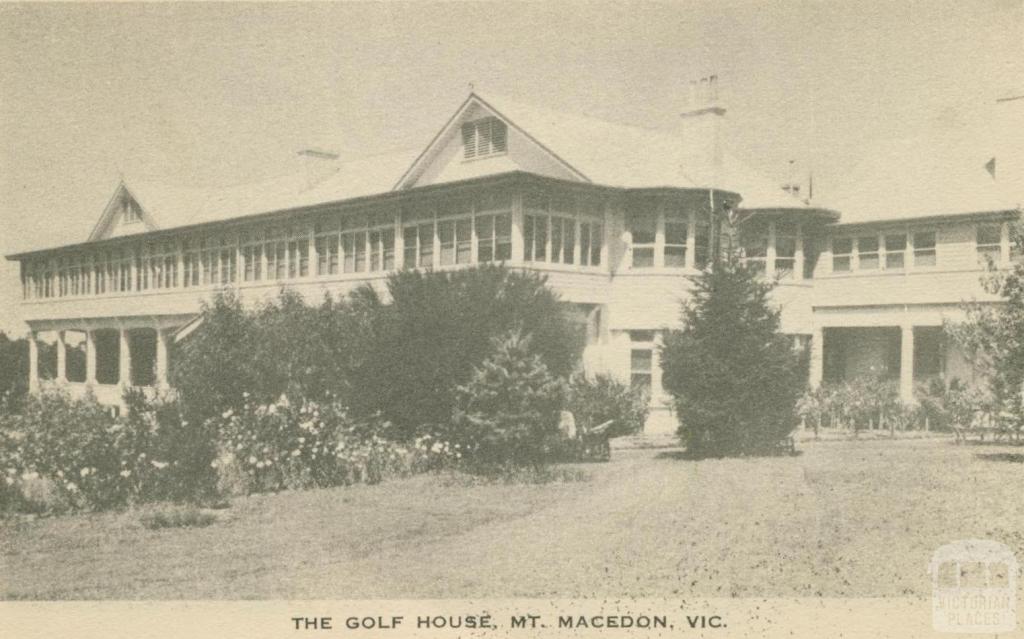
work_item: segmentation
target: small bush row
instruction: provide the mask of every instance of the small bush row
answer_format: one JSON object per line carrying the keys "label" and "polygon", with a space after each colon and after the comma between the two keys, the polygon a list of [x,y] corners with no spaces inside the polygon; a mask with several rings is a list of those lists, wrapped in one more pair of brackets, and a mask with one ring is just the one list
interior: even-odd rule
{"label": "small bush row", "polygon": [[941,380],[936,379],[919,385],[916,393],[918,401],[911,405],[900,400],[897,382],[877,376],[864,376],[847,382],[827,384],[806,392],[797,403],[797,413],[815,433],[821,427],[844,428],[856,431],[875,428],[894,430],[926,429],[945,432],[958,425],[965,426],[971,423],[976,412],[992,410],[991,400],[981,393],[966,387],[957,380],[952,380],[948,386]]}

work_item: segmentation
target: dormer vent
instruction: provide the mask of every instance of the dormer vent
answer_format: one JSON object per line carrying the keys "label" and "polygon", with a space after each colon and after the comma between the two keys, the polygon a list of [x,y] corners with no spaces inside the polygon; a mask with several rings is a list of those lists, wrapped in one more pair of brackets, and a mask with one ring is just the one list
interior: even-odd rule
{"label": "dormer vent", "polygon": [[464,151],[464,158],[467,160],[480,158],[507,153],[507,125],[496,117],[488,117],[464,123],[462,127],[462,139]]}

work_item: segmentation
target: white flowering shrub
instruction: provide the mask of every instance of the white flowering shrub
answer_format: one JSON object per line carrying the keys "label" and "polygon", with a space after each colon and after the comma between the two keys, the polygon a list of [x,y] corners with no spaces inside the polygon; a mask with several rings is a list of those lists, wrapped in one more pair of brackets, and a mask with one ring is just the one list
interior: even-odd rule
{"label": "white flowering shrub", "polygon": [[387,428],[387,423],[369,423],[352,420],[341,403],[291,402],[284,396],[270,404],[259,403],[246,396],[241,409],[228,409],[213,421],[219,434],[220,454],[213,464],[223,478],[221,484],[233,492],[257,492],[359,483],[377,483],[389,476],[402,475],[427,469],[449,451],[443,446],[435,450],[430,446],[415,444],[408,447],[385,439],[378,434]]}
{"label": "white flowering shrub", "polygon": [[198,433],[181,420],[175,403],[145,400],[140,393],[130,391],[126,396],[129,410],[124,418],[115,418],[91,396],[77,401],[57,389],[48,389],[38,395],[30,397],[19,412],[0,414],[0,471],[3,488],[0,492],[0,510],[57,511],[72,509],[102,509],[161,499],[194,499],[209,493],[214,481],[193,470],[200,464],[215,481],[215,476],[209,468],[212,453],[204,453],[205,448],[214,449],[212,440],[204,443]]}
{"label": "white flowering shrub", "polygon": [[139,464],[138,454],[124,428],[124,424],[116,420],[93,399],[75,400],[56,390],[48,390],[27,400],[21,412],[0,417],[0,467],[3,471],[3,481],[14,503],[3,504],[8,507],[22,505],[14,495],[19,493],[24,500],[43,480],[50,486],[55,497],[50,504],[37,504],[35,509],[90,508],[103,508],[127,502],[132,497],[133,487],[121,474],[125,469],[134,468]]}

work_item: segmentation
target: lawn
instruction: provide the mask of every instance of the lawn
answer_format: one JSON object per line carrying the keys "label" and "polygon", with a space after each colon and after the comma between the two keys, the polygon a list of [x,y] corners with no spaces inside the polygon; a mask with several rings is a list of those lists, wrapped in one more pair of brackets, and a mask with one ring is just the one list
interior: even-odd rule
{"label": "lawn", "polygon": [[1020,448],[952,444],[949,440],[805,442],[797,457],[687,461],[665,450],[617,450],[611,463],[582,466],[587,480],[531,484],[489,484],[451,475],[420,476],[378,485],[239,498],[207,527],[146,529],[142,513],[132,511],[36,519],[14,518],[0,521],[0,597],[11,599],[93,599],[294,598],[317,599],[456,597],[865,596],[930,595],[927,561],[938,546],[961,538],[990,538],[1003,542],[1024,559],[1024,467]]}

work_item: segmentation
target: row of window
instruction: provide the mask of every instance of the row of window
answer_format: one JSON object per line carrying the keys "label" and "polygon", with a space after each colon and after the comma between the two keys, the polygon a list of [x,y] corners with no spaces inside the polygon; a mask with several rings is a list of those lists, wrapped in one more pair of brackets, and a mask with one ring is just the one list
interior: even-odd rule
{"label": "row of window", "polygon": [[[524,198],[524,260],[528,262],[544,262],[582,266],[600,266],[602,261],[601,256],[603,246],[603,225],[598,217],[582,215],[577,218],[573,201],[565,198],[551,197],[538,194]],[[590,211],[597,211],[599,207],[595,205],[584,209]]]}
{"label": "row of window", "polygon": [[[512,203],[508,194],[449,201],[435,207],[421,206],[404,210],[397,226],[394,212],[373,212],[326,216],[309,227],[271,227],[228,236],[144,242],[133,247],[122,247],[50,261],[23,262],[23,295],[26,299],[74,296],[232,284],[239,281],[248,282],[300,279],[315,276],[392,271],[400,266],[430,268],[464,264],[507,261],[512,259]],[[600,266],[604,226],[599,222],[597,202],[578,204],[574,199],[555,200],[539,194],[528,198],[531,207],[526,222],[526,261]]]}
{"label": "row of window", "polygon": [[[772,235],[765,225],[741,230],[740,243],[743,253],[743,261],[754,270],[763,273],[768,273],[781,280],[793,279],[796,274],[798,245],[801,241],[799,229],[795,223],[782,221],[770,222],[774,227],[774,263],[769,258],[769,245]],[[805,271],[804,276],[809,276]]]}
{"label": "row of window", "polygon": [[[637,200],[627,213],[627,229],[630,233],[631,263],[632,268],[670,267],[675,268],[702,268],[706,266],[710,250],[711,228],[709,221],[702,216],[677,206],[659,207],[656,199]],[[693,256],[688,256],[691,232],[693,236]]]}
{"label": "row of window", "polygon": [[976,249],[979,265],[986,266],[990,264],[995,265],[1024,261],[1024,249],[1018,239],[1011,236],[1012,226],[1008,223],[990,224],[979,225],[976,229]]}
{"label": "row of window", "polygon": [[893,233],[865,235],[857,237],[832,238],[832,271],[839,273],[855,270],[863,271],[878,270],[902,270],[908,266],[919,267],[931,267],[937,265],[936,236],[935,231],[919,231],[911,233]]}

